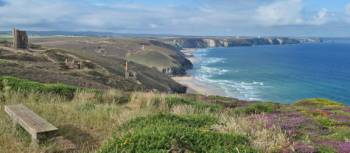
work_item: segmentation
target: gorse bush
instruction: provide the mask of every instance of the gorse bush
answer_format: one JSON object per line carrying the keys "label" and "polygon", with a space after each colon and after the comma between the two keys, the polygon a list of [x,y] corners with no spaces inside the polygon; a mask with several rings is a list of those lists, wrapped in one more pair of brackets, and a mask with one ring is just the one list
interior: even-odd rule
{"label": "gorse bush", "polygon": [[256,152],[249,146],[249,142],[248,138],[242,135],[234,134],[228,134],[216,132],[209,129],[210,125],[212,125],[218,120],[215,118],[201,115],[197,116],[193,115],[189,116],[181,116],[166,114],[160,114],[145,118],[145,117],[138,118],[127,123],[119,129],[119,133],[125,133],[120,136],[115,136],[101,148],[100,153],[121,152],[132,152],[136,153],[143,152],[213,152]]}
{"label": "gorse bush", "polygon": [[20,79],[13,77],[0,77],[0,86],[3,91],[6,87],[12,90],[24,92],[30,92],[49,93],[56,94],[70,98],[74,96],[75,91],[79,90],[78,89],[77,87],[70,86],[62,84],[45,84],[31,81],[27,80]]}

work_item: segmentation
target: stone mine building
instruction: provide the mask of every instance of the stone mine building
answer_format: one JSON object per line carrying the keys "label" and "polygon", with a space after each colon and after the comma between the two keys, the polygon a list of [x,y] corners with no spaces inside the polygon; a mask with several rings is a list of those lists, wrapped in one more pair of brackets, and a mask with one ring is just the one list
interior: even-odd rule
{"label": "stone mine building", "polygon": [[13,31],[13,47],[16,49],[28,49],[29,47],[29,42],[28,37],[26,31],[22,31],[14,28]]}
{"label": "stone mine building", "polygon": [[124,67],[125,65],[124,69],[125,73],[125,78],[128,79],[135,79],[135,81],[137,77],[136,74],[137,76],[136,72],[132,71],[128,69],[128,61],[126,60]]}

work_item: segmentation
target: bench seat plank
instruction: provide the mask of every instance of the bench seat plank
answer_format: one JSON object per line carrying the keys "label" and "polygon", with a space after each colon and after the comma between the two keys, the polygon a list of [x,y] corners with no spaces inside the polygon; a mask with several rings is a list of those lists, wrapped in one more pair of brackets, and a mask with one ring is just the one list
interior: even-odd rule
{"label": "bench seat plank", "polygon": [[5,112],[12,118],[15,123],[19,124],[27,131],[32,135],[33,139],[40,139],[38,138],[40,134],[48,133],[52,133],[58,130],[57,128],[41,117],[29,109],[25,106],[21,104],[19,105],[15,105],[5,106]]}

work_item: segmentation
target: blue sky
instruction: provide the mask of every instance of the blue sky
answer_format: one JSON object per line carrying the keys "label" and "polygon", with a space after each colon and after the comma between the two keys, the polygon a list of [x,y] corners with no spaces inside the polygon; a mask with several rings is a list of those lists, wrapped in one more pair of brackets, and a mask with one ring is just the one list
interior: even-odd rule
{"label": "blue sky", "polygon": [[124,33],[173,34],[198,35],[227,35],[234,36],[238,35],[253,36],[317,36],[350,37],[350,0],[102,0],[0,0],[0,30],[7,30],[14,26],[28,30],[51,30],[74,31],[94,31]]}

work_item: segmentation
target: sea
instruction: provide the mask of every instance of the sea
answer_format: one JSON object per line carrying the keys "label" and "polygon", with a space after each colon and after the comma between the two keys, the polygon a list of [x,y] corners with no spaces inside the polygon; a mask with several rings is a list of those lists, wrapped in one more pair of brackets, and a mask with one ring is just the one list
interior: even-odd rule
{"label": "sea", "polygon": [[194,65],[194,69],[188,72],[195,78],[205,84],[217,87],[221,90],[221,95],[246,100],[272,101],[283,103],[292,103],[299,100],[307,98],[325,98],[344,103],[350,106],[350,40],[332,40],[321,43],[311,43],[287,45],[271,45],[242,47],[220,48],[201,49],[193,53],[197,59]]}

